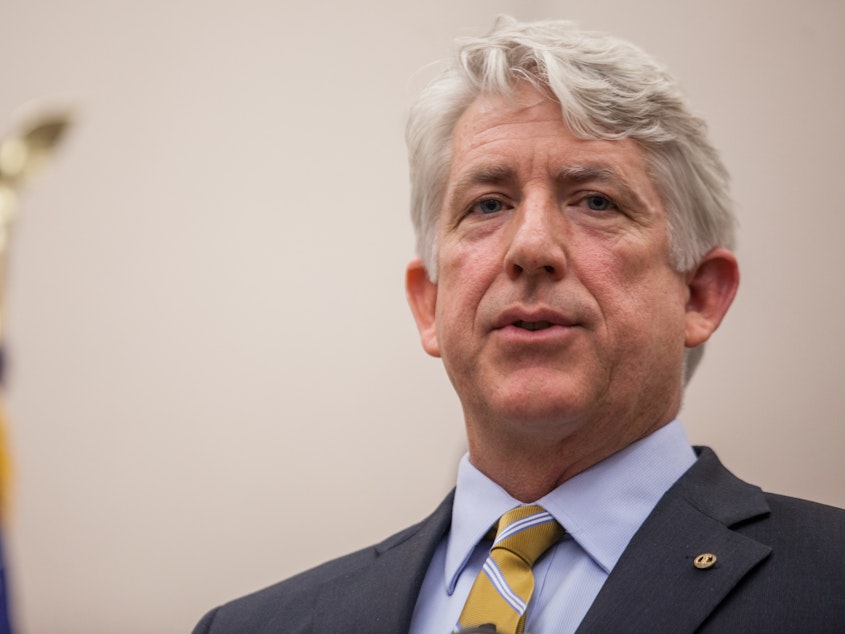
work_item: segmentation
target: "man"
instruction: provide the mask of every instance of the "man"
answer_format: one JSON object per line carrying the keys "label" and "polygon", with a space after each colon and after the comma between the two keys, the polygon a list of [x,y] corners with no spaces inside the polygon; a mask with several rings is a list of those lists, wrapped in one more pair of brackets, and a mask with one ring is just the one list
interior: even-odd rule
{"label": "man", "polygon": [[581,32],[567,22],[521,24],[502,18],[488,36],[463,42],[456,63],[428,88],[411,113],[408,131],[412,181],[412,210],[420,257],[407,267],[407,294],[426,352],[441,358],[463,406],[469,451],[461,463],[456,490],[427,520],[381,543],[214,610],[201,621],[195,632],[595,632],[845,632],[845,511],[768,494],[731,476],[709,449],[692,450],[677,419],[684,384],[731,303],[739,283],[726,172],[707,139],[704,123],[691,114],[671,77],[639,49],[607,36]]}

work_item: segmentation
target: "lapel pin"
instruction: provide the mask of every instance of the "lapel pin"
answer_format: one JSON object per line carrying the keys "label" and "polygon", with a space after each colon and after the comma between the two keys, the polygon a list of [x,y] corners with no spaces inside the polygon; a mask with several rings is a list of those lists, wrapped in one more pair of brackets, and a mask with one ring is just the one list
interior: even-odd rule
{"label": "lapel pin", "polygon": [[717,559],[716,555],[711,553],[704,553],[697,556],[694,561],[694,566],[699,569],[707,569],[711,567],[716,563]]}

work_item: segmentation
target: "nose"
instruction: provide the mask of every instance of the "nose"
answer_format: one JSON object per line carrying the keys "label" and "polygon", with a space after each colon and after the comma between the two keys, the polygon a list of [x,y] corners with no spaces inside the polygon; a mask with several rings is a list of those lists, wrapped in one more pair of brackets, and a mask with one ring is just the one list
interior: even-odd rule
{"label": "nose", "polygon": [[537,277],[547,277],[553,280],[561,279],[566,271],[566,253],[564,247],[564,241],[566,229],[564,216],[558,208],[556,201],[551,199],[533,201],[525,200],[516,214],[512,218],[513,225],[510,234],[504,261],[506,273],[514,279],[522,276]]}

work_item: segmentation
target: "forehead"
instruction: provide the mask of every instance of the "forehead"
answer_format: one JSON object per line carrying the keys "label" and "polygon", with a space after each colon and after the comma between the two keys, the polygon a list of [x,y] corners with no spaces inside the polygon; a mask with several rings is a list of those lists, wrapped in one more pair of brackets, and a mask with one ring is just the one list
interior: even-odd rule
{"label": "forehead", "polygon": [[610,170],[629,181],[636,181],[643,186],[651,186],[651,180],[645,155],[641,148],[634,140],[627,138],[615,140],[584,138],[576,136],[564,122],[560,104],[529,85],[525,84],[515,89],[513,96],[483,95],[475,99],[461,116],[455,126],[452,141],[452,161],[449,188],[469,171],[493,168],[529,175],[544,170],[560,170],[583,167]]}

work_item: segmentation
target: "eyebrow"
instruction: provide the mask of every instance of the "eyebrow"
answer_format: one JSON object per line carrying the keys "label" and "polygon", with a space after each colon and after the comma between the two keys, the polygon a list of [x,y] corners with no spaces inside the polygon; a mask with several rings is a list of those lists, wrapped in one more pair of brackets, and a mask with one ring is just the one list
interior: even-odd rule
{"label": "eyebrow", "polygon": [[627,190],[631,189],[626,180],[618,171],[604,165],[587,165],[585,166],[573,166],[565,168],[559,171],[556,176],[556,180],[560,182],[579,184],[591,181],[595,181],[609,184],[621,187]]}
{"label": "eyebrow", "polygon": [[577,165],[562,169],[556,174],[556,179],[559,183],[576,184],[576,185],[591,182],[596,182],[609,185],[616,189],[622,197],[636,202],[641,205],[645,205],[645,202],[624,176],[616,170],[605,165]]}
{"label": "eyebrow", "polygon": [[[619,172],[605,165],[577,165],[564,168],[557,172],[555,180],[561,183],[578,184],[593,181],[604,183],[620,187],[628,192],[632,190],[627,181]],[[518,180],[516,170],[506,165],[494,164],[479,167],[461,176],[456,182],[452,190],[452,195],[459,194],[465,190],[477,185],[494,185]]]}
{"label": "eyebrow", "polygon": [[450,198],[460,197],[466,190],[478,185],[495,185],[515,181],[517,177],[516,171],[510,167],[498,164],[493,164],[479,167],[459,177],[451,191]]}

